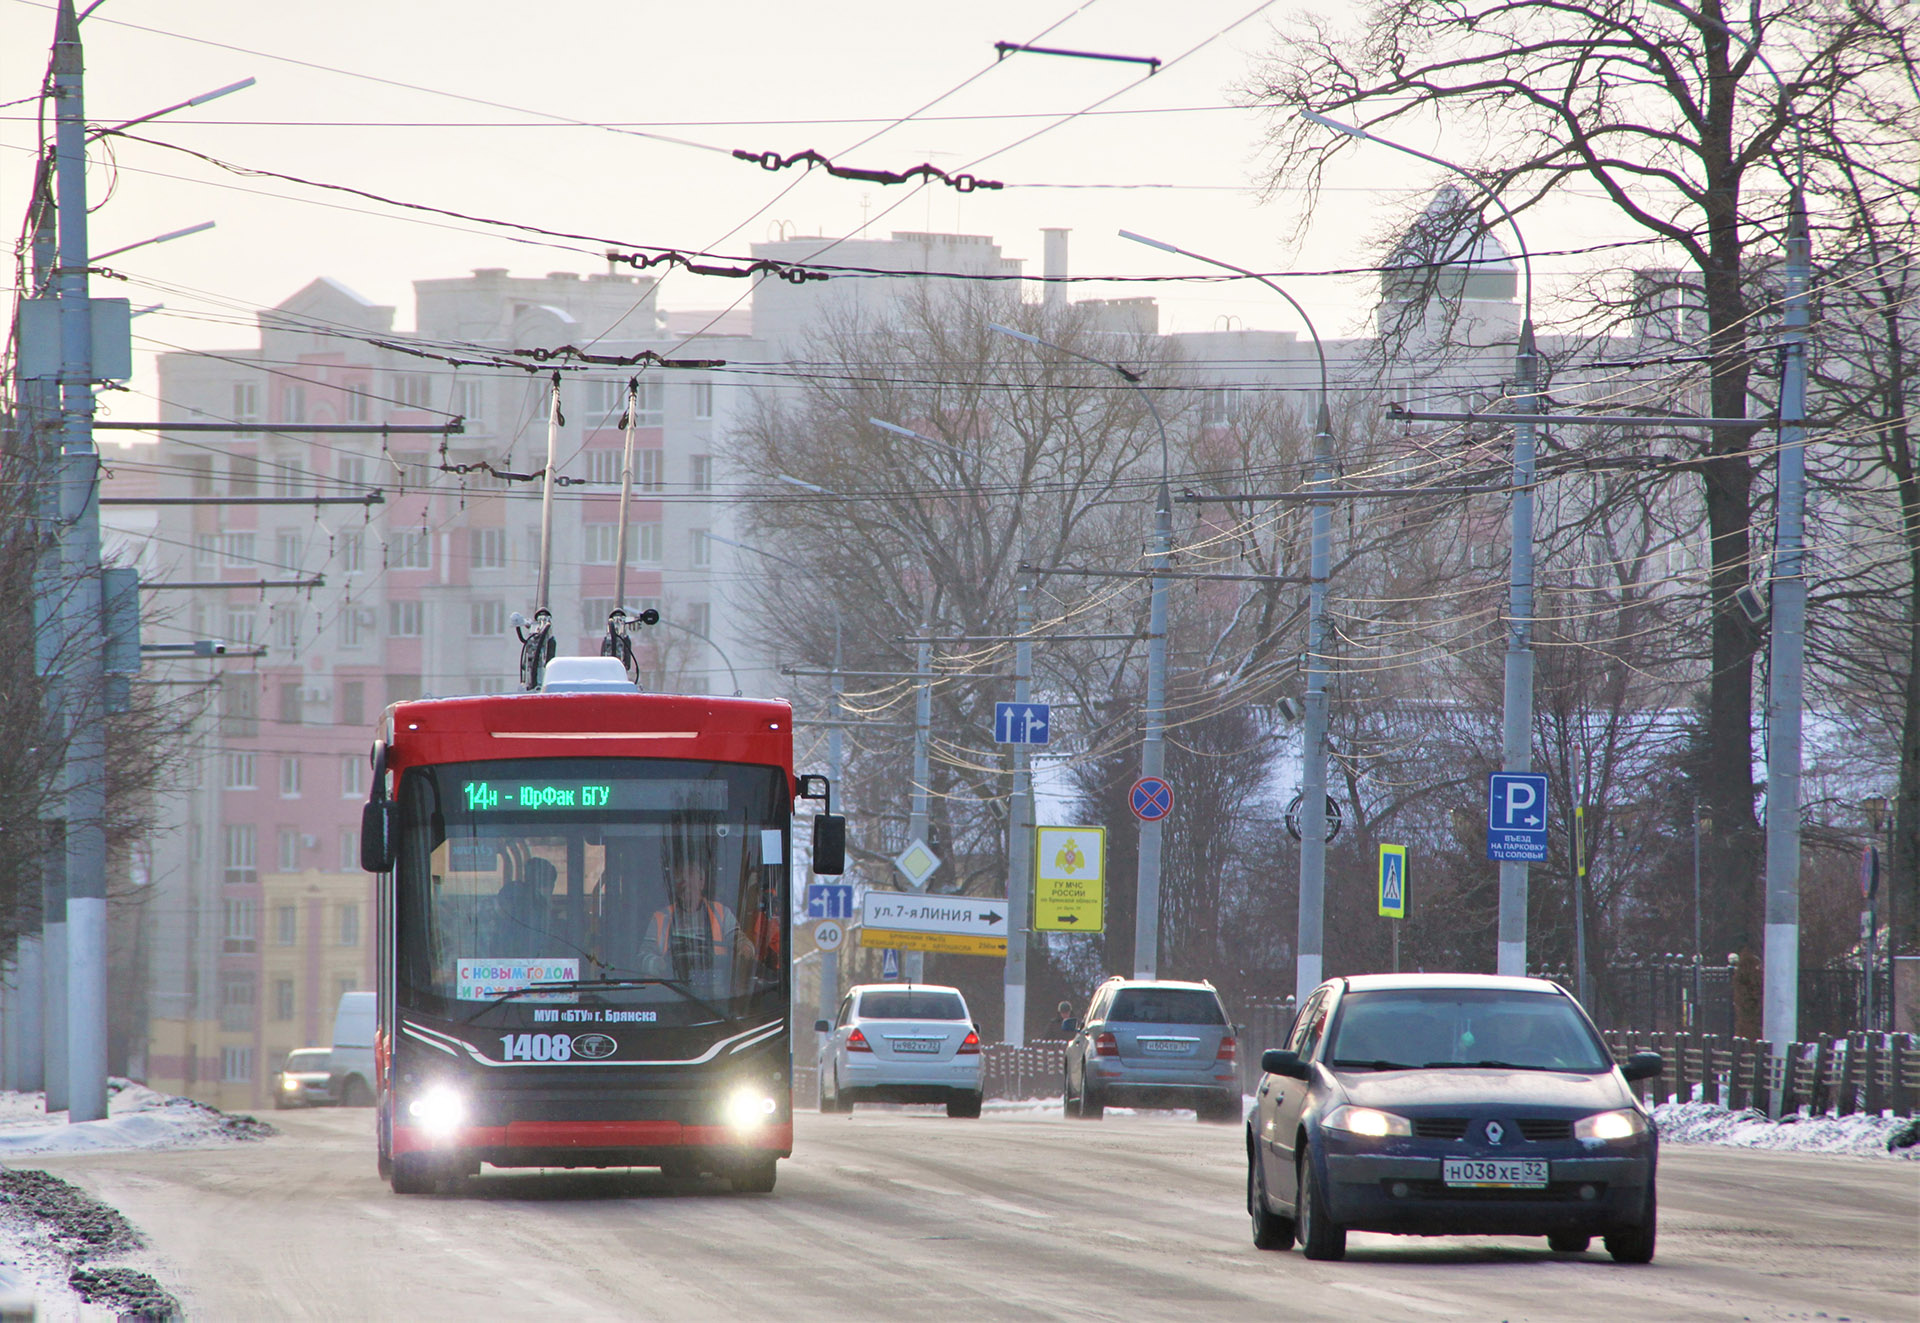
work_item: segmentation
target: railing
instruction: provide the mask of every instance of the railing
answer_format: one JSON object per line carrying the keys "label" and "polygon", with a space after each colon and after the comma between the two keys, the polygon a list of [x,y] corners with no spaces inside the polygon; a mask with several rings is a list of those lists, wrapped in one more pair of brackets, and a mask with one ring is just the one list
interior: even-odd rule
{"label": "railing", "polygon": [[1861,1033],[1794,1043],[1778,1058],[1765,1040],[1677,1033],[1609,1032],[1604,1038],[1620,1061],[1635,1051],[1659,1051],[1667,1064],[1663,1076],[1634,1084],[1637,1096],[1648,1102],[1701,1100],[1736,1110],[1749,1109],[1771,1116],[1792,1115],[1804,1109],[1814,1115],[1882,1114],[1914,1116],[1920,1096],[1920,1039],[1905,1034]]}

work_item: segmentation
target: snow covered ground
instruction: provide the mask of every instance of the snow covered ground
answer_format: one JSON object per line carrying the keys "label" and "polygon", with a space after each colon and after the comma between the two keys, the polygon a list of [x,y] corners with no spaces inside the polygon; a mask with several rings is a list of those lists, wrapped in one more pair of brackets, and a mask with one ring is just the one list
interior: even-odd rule
{"label": "snow covered ground", "polygon": [[87,1323],[131,1317],[169,1317],[172,1303],[162,1287],[144,1274],[101,1261],[139,1247],[139,1234],[117,1214],[70,1184],[31,1168],[35,1156],[141,1149],[207,1146],[262,1139],[274,1131],[251,1117],[229,1115],[200,1103],[162,1094],[126,1080],[111,1081],[107,1119],[69,1124],[65,1112],[46,1113],[42,1095],[0,1091],[0,1299],[33,1298],[40,1321]]}

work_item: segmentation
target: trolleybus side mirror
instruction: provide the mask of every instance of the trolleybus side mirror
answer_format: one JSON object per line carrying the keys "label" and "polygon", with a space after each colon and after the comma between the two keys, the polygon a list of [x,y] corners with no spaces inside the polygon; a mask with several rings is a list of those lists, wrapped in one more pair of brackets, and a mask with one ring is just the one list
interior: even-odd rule
{"label": "trolleybus side mirror", "polygon": [[845,817],[839,815],[822,813],[815,816],[813,823],[812,852],[812,869],[817,875],[836,876],[845,873],[846,837]]}
{"label": "trolleybus side mirror", "polygon": [[385,741],[375,741],[371,752],[372,784],[368,801],[363,808],[360,838],[361,866],[367,872],[384,873],[391,871],[394,861],[393,827],[395,806],[387,796]]}

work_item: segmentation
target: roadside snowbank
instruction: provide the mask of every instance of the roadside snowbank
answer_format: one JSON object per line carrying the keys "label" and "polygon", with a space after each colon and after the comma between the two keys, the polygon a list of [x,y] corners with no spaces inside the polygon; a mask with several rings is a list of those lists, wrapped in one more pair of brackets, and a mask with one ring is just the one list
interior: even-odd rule
{"label": "roadside snowbank", "polygon": [[1888,1141],[1895,1132],[1912,1124],[1905,1118],[1878,1115],[1822,1116],[1791,1116],[1775,1121],[1753,1111],[1734,1112],[1715,1104],[1701,1102],[1667,1103],[1653,1108],[1663,1143],[1710,1144],[1768,1150],[1887,1157],[1899,1160],[1920,1160],[1920,1144],[1889,1150]]}
{"label": "roadside snowbank", "polygon": [[113,1079],[109,1086],[109,1116],[103,1120],[70,1124],[64,1111],[46,1113],[39,1093],[0,1092],[0,1162],[14,1163],[27,1156],[148,1148],[171,1148],[262,1139],[274,1133],[272,1127],[249,1116],[228,1114],[189,1099],[165,1095],[124,1079]]}

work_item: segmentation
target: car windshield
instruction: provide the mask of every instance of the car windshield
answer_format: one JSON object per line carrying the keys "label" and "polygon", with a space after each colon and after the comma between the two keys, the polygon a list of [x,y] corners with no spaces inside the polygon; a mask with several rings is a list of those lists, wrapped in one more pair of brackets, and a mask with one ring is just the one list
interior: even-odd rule
{"label": "car windshield", "polygon": [[1200,989],[1134,987],[1121,989],[1116,995],[1107,1017],[1108,1022],[1195,1025],[1220,1025],[1226,1022],[1217,998],[1212,992]]}
{"label": "car windshield", "polygon": [[697,1002],[745,1014],[741,1000],[779,988],[783,976],[789,810],[784,777],[779,768],[693,761],[585,758],[512,760],[409,768],[400,785],[396,882],[398,984],[402,1004],[468,1013],[499,1003],[506,1011],[591,998],[690,1006]]}
{"label": "car windshield", "polygon": [[321,1072],[329,1069],[329,1050],[313,1050],[311,1051],[295,1051],[288,1057],[285,1069],[288,1073]]}
{"label": "car windshield", "polygon": [[1567,996],[1559,994],[1496,989],[1424,988],[1350,991],[1341,1001],[1325,1058],[1333,1065],[1382,1069],[1486,1065],[1528,1069],[1592,1072],[1610,1069],[1612,1060]]}
{"label": "car windshield", "polygon": [[859,1012],[859,1018],[877,1020],[907,1020],[966,1021],[968,1017],[964,1001],[958,993],[917,990],[890,990],[863,994]]}

